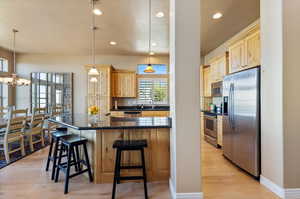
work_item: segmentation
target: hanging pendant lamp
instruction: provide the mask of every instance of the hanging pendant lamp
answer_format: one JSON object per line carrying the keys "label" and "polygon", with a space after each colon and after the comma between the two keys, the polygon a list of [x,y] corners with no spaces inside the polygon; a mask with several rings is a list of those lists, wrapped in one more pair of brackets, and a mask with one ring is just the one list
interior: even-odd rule
{"label": "hanging pendant lamp", "polygon": [[154,55],[154,51],[153,53],[151,49],[152,31],[152,21],[151,17],[152,11],[152,2],[153,1],[149,0],[149,35],[148,56],[149,60],[148,58],[148,64],[145,70],[143,71],[146,73],[153,73],[156,71],[153,68],[152,64],[151,63],[151,56]]}
{"label": "hanging pendant lamp", "polygon": [[[92,35],[91,50],[92,67],[89,71],[88,74],[88,75],[95,76],[99,75],[99,73],[96,67],[95,62],[95,32],[97,29],[97,27],[95,25],[95,17],[93,13],[94,8],[95,0],[91,0],[92,20],[92,26],[91,30]],[[94,80],[98,78],[92,78],[93,80],[93,82],[98,82]]]}
{"label": "hanging pendant lamp", "polygon": [[30,85],[31,81],[23,78],[18,77],[16,73],[16,52],[15,48],[16,44],[16,33],[19,32],[18,30],[14,29],[12,30],[13,34],[13,70],[13,74],[10,75],[5,77],[0,77],[0,82],[6,84],[10,86],[16,87],[17,86],[26,86]]}

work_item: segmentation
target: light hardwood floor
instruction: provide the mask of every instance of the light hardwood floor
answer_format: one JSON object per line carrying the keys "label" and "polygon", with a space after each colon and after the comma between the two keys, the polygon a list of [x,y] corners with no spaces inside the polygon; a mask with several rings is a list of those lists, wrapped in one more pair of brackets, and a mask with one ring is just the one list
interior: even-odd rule
{"label": "light hardwood floor", "polygon": [[[76,177],[70,180],[69,195],[63,195],[63,176],[62,174],[59,183],[53,183],[50,179],[50,173],[45,172],[44,168],[45,164],[45,158],[48,151],[48,147],[27,157],[0,170],[0,199],[77,199],[106,199],[111,198],[111,184],[107,184],[97,185],[88,183],[88,180],[81,176]],[[217,149],[204,142],[202,144],[202,162],[203,188],[205,199],[279,199],[275,195],[262,186],[255,180],[235,167],[222,156],[221,150]],[[141,184],[134,183],[118,184],[118,199],[143,199],[143,188]],[[170,199],[168,183],[149,183],[149,194],[151,199]]]}
{"label": "light hardwood floor", "polygon": [[232,165],[229,161],[224,158],[222,154],[222,150],[214,148],[209,144],[204,141],[202,143],[202,170],[203,190],[205,199],[280,199],[277,196],[264,187],[257,181],[236,167]]}

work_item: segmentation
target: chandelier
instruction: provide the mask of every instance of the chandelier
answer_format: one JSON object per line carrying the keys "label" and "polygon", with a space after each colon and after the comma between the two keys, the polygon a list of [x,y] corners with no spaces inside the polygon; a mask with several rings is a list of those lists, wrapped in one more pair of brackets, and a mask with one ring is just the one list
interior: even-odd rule
{"label": "chandelier", "polygon": [[0,83],[2,83],[6,84],[10,86],[26,86],[30,85],[31,81],[23,78],[18,77],[16,73],[16,56],[15,47],[16,33],[19,31],[15,29],[11,30],[13,31],[13,66],[14,72],[10,75],[2,77],[0,77]]}

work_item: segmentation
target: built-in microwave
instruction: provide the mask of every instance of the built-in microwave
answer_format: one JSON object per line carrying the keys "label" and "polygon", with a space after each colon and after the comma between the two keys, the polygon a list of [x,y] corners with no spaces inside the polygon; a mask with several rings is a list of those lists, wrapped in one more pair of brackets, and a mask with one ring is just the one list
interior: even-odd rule
{"label": "built-in microwave", "polygon": [[222,93],[223,87],[222,89],[223,83],[224,82],[220,81],[218,82],[212,83],[211,86],[211,96],[214,97],[222,97]]}

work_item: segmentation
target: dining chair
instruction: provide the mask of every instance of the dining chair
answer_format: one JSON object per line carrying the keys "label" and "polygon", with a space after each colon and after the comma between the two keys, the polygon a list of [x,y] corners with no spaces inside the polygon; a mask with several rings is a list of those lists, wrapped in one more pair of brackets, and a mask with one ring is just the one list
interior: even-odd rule
{"label": "dining chair", "polygon": [[12,117],[26,117],[27,120],[28,113],[28,109],[17,109],[15,110],[11,110]]}
{"label": "dining chair", "polygon": [[[52,106],[51,113],[50,117],[57,117],[62,115],[63,113],[63,107],[59,106],[54,106],[53,108]],[[48,135],[51,141],[51,132],[53,132],[57,130],[55,129],[59,127],[59,125],[57,124],[52,122],[48,122],[48,128],[46,130]]]}
{"label": "dining chair", "polygon": [[[4,151],[6,162],[9,163],[10,161],[10,154],[14,153],[18,151],[21,151],[22,156],[25,156],[24,140],[24,136],[23,135],[26,124],[26,116],[15,116],[14,110],[10,110],[9,113],[9,117],[7,123],[6,131],[5,131],[4,135],[0,136],[0,150]],[[18,147],[12,147],[11,145],[16,143],[20,143]]]}
{"label": "dining chair", "polygon": [[34,145],[38,143],[41,143],[42,146],[45,146],[44,135],[44,130],[43,125],[44,127],[45,114],[41,113],[33,113],[31,117],[30,126],[29,124],[29,129],[25,131],[25,136],[29,138],[29,143],[31,152],[35,151],[34,150]]}
{"label": "dining chair", "polygon": [[2,107],[1,105],[0,110],[0,118],[3,119],[7,119],[9,110],[11,108],[7,107]]}

